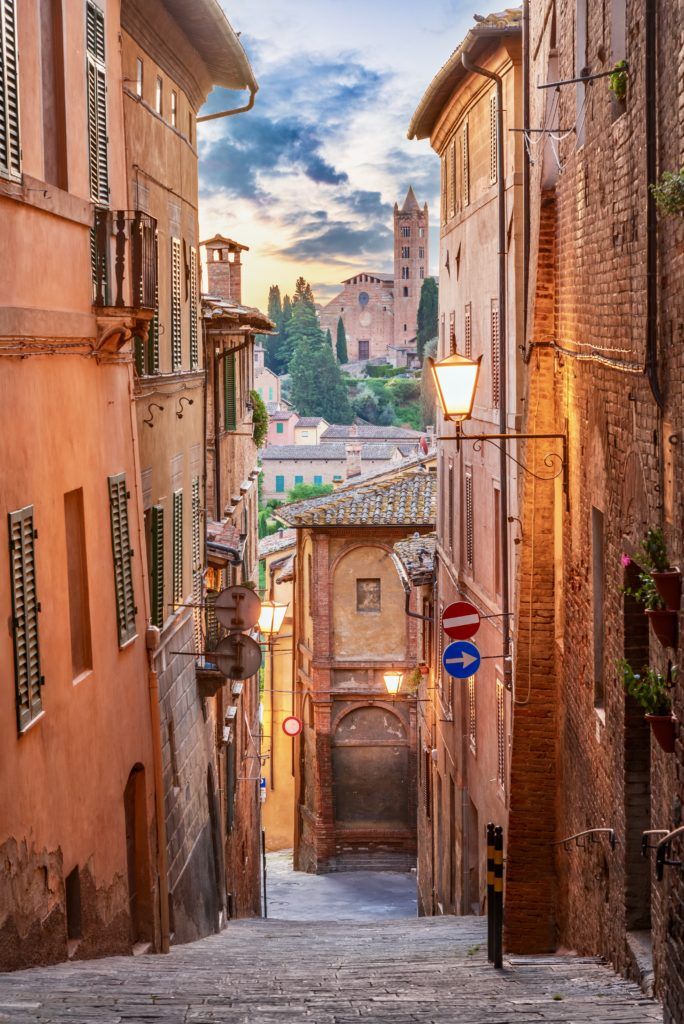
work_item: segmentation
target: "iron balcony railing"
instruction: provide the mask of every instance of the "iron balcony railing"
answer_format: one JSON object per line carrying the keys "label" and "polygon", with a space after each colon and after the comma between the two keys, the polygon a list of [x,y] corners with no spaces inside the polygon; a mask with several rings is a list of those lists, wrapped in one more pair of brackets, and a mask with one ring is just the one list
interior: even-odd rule
{"label": "iron balcony railing", "polygon": [[157,286],[157,224],[156,219],[141,211],[114,211],[98,208],[95,212],[94,224],[91,234],[91,253],[93,284],[93,306],[98,307],[148,309],[154,310],[156,306]]}

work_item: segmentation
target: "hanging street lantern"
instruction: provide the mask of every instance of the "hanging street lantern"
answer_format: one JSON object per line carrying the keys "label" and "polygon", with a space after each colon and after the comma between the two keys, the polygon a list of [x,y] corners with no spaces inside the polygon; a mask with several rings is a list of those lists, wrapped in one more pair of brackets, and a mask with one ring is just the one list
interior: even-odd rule
{"label": "hanging street lantern", "polygon": [[271,601],[262,601],[258,623],[261,633],[270,638],[275,636],[280,631],[288,608],[288,604]]}
{"label": "hanging street lantern", "polygon": [[387,691],[389,694],[396,695],[400,688],[403,678],[403,673],[396,671],[388,671],[384,673],[384,680]]}
{"label": "hanging street lantern", "polygon": [[476,361],[455,353],[438,361],[428,360],[432,372],[438,398],[445,418],[460,423],[471,417],[478,380],[482,355]]}

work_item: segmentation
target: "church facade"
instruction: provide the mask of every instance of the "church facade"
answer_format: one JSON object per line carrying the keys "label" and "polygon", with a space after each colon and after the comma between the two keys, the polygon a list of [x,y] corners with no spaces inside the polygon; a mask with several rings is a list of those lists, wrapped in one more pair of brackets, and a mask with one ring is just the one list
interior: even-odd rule
{"label": "church facade", "polygon": [[394,207],[394,275],[362,271],[342,282],[344,288],[320,312],[320,322],[324,331],[329,328],[334,341],[340,317],[345,327],[348,356],[351,362],[386,358],[396,366],[411,365],[416,357],[417,316],[422,284],[429,271],[428,229],[429,225],[428,205],[420,206],[410,186],[403,207]]}

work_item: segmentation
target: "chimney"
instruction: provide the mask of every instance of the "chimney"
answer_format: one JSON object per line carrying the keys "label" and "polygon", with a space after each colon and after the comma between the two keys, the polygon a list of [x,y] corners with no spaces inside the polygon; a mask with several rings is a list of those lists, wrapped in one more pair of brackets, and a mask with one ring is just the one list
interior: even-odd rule
{"label": "chimney", "polygon": [[205,243],[206,252],[208,293],[212,296],[224,299],[228,299],[241,304],[241,251],[248,248],[228,239],[218,235]]}
{"label": "chimney", "polygon": [[357,443],[346,443],[345,448],[347,475],[347,479],[357,476],[361,474],[361,445]]}

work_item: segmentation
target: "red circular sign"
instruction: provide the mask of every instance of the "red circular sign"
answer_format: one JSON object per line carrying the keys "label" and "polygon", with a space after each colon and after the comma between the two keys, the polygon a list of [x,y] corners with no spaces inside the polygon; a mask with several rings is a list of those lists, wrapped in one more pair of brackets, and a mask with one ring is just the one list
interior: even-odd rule
{"label": "red circular sign", "polygon": [[450,604],[444,611],[442,618],[443,629],[450,638],[458,640],[467,640],[476,634],[480,627],[480,614],[476,607],[468,602],[461,601]]}
{"label": "red circular sign", "polygon": [[290,716],[285,718],[282,724],[282,729],[287,736],[294,737],[298,735],[302,730],[302,721],[294,716]]}

